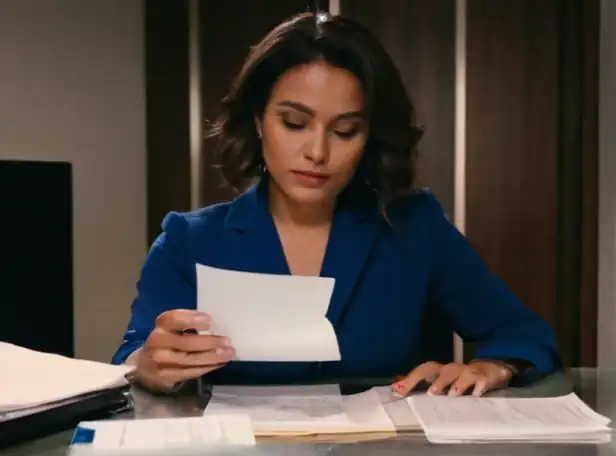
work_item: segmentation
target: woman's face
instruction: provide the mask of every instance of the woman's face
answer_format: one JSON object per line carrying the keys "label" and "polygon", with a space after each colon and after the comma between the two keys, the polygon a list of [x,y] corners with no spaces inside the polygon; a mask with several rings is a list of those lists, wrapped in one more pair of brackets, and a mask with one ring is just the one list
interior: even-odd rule
{"label": "woman's face", "polygon": [[288,198],[298,203],[311,204],[333,201],[350,180],[361,157],[368,133],[363,111],[364,101],[360,82],[352,73],[320,61],[296,67],[284,73],[274,86],[262,118],[257,120],[257,127],[262,138],[262,147],[265,164],[276,187]]}

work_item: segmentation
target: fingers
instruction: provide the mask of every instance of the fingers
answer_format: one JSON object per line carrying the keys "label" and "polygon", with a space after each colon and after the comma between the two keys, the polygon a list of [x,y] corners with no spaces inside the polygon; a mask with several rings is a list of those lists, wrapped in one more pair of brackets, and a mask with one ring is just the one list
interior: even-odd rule
{"label": "fingers", "polygon": [[[173,388],[175,384],[200,377],[223,366],[235,358],[235,352],[231,347],[221,348],[206,351],[186,352],[166,347],[150,347],[147,341],[139,354],[136,372],[136,379],[147,388],[154,390],[166,390]],[[203,336],[215,339],[223,339],[212,336]],[[192,337],[196,338],[201,336],[176,336],[180,337]]]}
{"label": "fingers", "polygon": [[472,394],[475,396],[479,396],[486,392],[488,380],[485,376],[471,368],[467,366],[465,368],[452,385],[449,391],[449,396],[459,396],[464,394],[472,388]]}
{"label": "fingers", "polygon": [[161,313],[156,320],[156,327],[163,329],[169,332],[179,332],[186,329],[194,329],[198,331],[205,331],[209,329],[211,324],[211,318],[207,315],[193,310],[177,309]]}
{"label": "fingers", "polygon": [[402,380],[393,385],[394,392],[398,395],[405,396],[417,386],[420,382],[425,381],[430,382],[433,378],[437,377],[442,367],[441,363],[433,362],[428,362],[419,366]]}
{"label": "fingers", "polygon": [[190,353],[166,348],[162,348],[150,350],[150,357],[155,364],[161,368],[168,367],[180,367],[184,368],[214,366],[226,363],[234,359],[235,355],[235,351],[230,347],[207,351]]}
{"label": "fingers", "polygon": [[214,335],[186,334],[184,330],[207,331],[210,327],[211,321],[209,316],[192,310],[173,310],[161,314],[156,321],[156,326],[149,336],[136,359],[136,380],[148,388],[154,390],[165,390],[171,388],[177,383],[197,378],[221,367],[236,358],[235,352],[228,338]]}
{"label": "fingers", "polygon": [[490,384],[489,378],[483,373],[472,366],[454,363],[444,365],[434,362],[429,362],[419,366],[410,373],[407,377],[393,385],[394,394],[404,396],[410,392],[422,381],[432,383],[428,391],[429,394],[442,394],[448,389],[448,395],[453,396],[458,396],[463,394],[472,389],[472,394],[476,396],[480,396],[489,388]]}
{"label": "fingers", "polygon": [[443,365],[438,376],[428,391],[429,394],[440,394],[462,375],[464,371],[464,366],[459,364],[452,364]]}
{"label": "fingers", "polygon": [[474,388],[472,394],[476,396],[480,396],[487,390],[488,384],[488,378],[482,373],[477,370],[472,366],[461,364],[452,363],[444,366],[441,370],[438,377],[434,382],[429,391],[430,394],[443,394],[448,387],[448,396],[459,396],[465,394],[470,388]]}
{"label": "fingers", "polygon": [[485,376],[487,388],[492,389],[506,387],[513,376],[512,370],[500,364],[488,361],[473,361],[470,365],[477,371]]}
{"label": "fingers", "polygon": [[154,349],[165,348],[191,353],[215,350],[219,348],[226,348],[230,347],[230,342],[227,338],[219,336],[203,335],[189,334],[181,335],[167,331],[161,328],[155,328],[150,335],[148,339],[148,348]]}

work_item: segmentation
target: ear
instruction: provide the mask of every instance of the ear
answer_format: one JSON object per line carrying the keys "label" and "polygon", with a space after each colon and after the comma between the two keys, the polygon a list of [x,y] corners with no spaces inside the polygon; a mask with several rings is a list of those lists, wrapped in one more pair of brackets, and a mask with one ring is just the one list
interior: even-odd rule
{"label": "ear", "polygon": [[255,123],[255,127],[259,138],[262,138],[262,124],[261,119],[257,116],[255,115],[254,119]]}

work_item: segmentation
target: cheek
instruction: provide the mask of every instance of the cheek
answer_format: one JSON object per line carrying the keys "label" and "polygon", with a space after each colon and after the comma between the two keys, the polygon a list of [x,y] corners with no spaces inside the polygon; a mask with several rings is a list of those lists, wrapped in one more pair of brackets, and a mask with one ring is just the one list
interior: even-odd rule
{"label": "cheek", "polygon": [[282,167],[286,167],[293,159],[294,155],[293,151],[299,147],[296,139],[286,129],[279,126],[274,125],[267,128],[267,134],[263,137],[262,148],[263,157],[267,166],[270,170]]}
{"label": "cheek", "polygon": [[335,153],[333,155],[334,160],[332,160],[331,167],[336,173],[347,175],[353,173],[362,156],[365,144],[365,140],[354,140],[352,141],[340,141],[335,145],[336,149]]}

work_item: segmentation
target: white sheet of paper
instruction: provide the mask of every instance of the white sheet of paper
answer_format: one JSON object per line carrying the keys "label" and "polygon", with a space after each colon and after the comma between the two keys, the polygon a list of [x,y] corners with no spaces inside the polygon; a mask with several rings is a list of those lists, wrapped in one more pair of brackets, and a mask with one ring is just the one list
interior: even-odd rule
{"label": "white sheet of paper", "polygon": [[94,440],[91,445],[91,449],[97,452],[104,451],[114,452],[171,450],[194,449],[202,449],[206,446],[255,446],[256,442],[250,420],[247,416],[237,415],[231,416],[214,415],[201,417],[134,420],[111,420],[80,423],[79,427],[95,430]]}
{"label": "white sheet of paper", "polygon": [[320,434],[374,432],[395,432],[395,427],[384,408],[377,393],[371,390],[355,395],[341,396],[338,385],[317,385],[319,386],[252,387],[214,386],[211,400],[205,410],[204,416],[220,414],[237,414],[250,416],[255,434],[260,436],[290,434]]}
{"label": "white sheet of paper", "polygon": [[605,441],[609,436],[609,419],[595,412],[573,393],[565,396],[549,398],[523,398],[457,397],[418,395],[407,398],[408,403],[420,422],[429,441],[436,443],[454,443],[468,441],[512,440],[555,441]]}
{"label": "white sheet of paper", "polygon": [[330,278],[264,274],[225,270],[197,264],[198,310],[212,316],[213,326],[210,333],[229,337],[239,361],[286,361],[291,362],[336,361],[341,359],[337,338],[332,325],[325,317],[334,288],[334,279]]}
{"label": "white sheet of paper", "polygon": [[113,365],[90,361],[73,359],[53,354],[38,352],[0,341],[0,413],[12,412],[68,399],[77,396],[127,384],[126,375],[132,371],[134,367]]}
{"label": "white sheet of paper", "polygon": [[421,425],[417,417],[411,408],[408,402],[403,398],[394,398],[392,391],[391,385],[372,388],[378,395],[382,403],[384,408],[398,431],[421,431]]}

